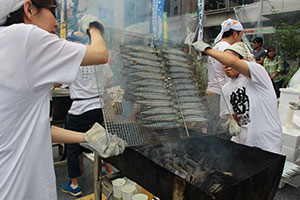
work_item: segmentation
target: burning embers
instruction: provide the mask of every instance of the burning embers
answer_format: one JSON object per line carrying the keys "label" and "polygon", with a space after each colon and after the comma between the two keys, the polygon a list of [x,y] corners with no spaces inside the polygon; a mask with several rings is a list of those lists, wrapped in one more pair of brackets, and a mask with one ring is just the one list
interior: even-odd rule
{"label": "burning embers", "polygon": [[142,154],[152,159],[156,163],[167,169],[171,172],[177,175],[182,178],[186,181],[207,192],[211,194],[217,193],[227,186],[232,184],[238,180],[234,177],[232,172],[228,171],[218,170],[215,164],[215,159],[202,158],[198,159],[196,153],[192,155],[186,153],[186,151],[178,150],[181,147],[171,149],[171,153],[166,153],[165,145],[160,145],[164,148],[150,149],[145,149]]}
{"label": "burning embers", "polygon": [[203,158],[198,161],[196,161],[192,158],[186,155],[170,154],[165,158],[161,160],[161,165],[182,178],[194,185],[210,193],[216,193],[220,191],[223,187],[225,185],[233,181],[234,179],[232,172],[221,172],[213,169],[214,165],[214,161],[208,160]]}

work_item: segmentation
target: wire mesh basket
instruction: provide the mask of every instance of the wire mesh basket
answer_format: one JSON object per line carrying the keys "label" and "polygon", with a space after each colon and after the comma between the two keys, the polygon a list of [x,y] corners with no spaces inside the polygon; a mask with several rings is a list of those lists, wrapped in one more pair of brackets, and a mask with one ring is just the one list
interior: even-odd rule
{"label": "wire mesh basket", "polygon": [[[206,134],[209,129],[209,125],[207,117],[208,113],[202,97],[206,86],[201,83],[201,66],[199,60],[192,54],[190,50],[181,44],[167,41],[160,46],[155,46],[152,39],[145,35],[139,35],[113,29],[109,31],[111,40],[107,44],[111,49],[109,66],[114,79],[112,84],[104,83],[98,80],[99,88],[99,95],[104,101],[104,112],[106,129],[112,134],[116,134],[127,142],[129,146],[159,142],[177,139],[194,135],[199,135]],[[101,75],[97,74],[97,79],[102,80]]]}

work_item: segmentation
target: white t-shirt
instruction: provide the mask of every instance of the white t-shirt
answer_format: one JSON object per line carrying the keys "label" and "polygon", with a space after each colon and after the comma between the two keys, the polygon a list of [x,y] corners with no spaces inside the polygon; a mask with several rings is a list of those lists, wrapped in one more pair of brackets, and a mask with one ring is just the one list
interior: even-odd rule
{"label": "white t-shirt", "polygon": [[239,125],[243,128],[239,135],[232,138],[233,141],[250,146],[255,146],[274,153],[281,153],[282,143],[282,135],[281,124],[278,112],[276,95],[274,91],[272,83],[265,69],[259,64],[252,62],[246,62],[248,65],[250,70],[251,78],[241,75],[237,78],[230,78],[228,82],[224,85],[223,89],[226,99],[231,106],[234,114],[236,114]]}
{"label": "white t-shirt", "polygon": [[70,109],[68,112],[74,115],[79,115],[83,113],[93,109],[102,108],[104,102],[101,97],[104,91],[104,87],[107,83],[113,76],[112,71],[107,63],[103,65],[81,67],[77,74],[76,79],[69,87],[70,91],[70,95],[71,99],[85,99],[83,100],[77,100],[73,101]]}
{"label": "white t-shirt", "polygon": [[49,105],[51,85],[55,82],[69,84],[73,82],[83,58],[86,50],[85,46],[60,39],[58,37],[32,25],[18,24],[5,27],[0,27],[0,96],[0,166],[0,199],[7,200],[54,200],[57,198],[56,191],[56,185],[53,162],[52,147],[49,116],[50,105]]}
{"label": "white t-shirt", "polygon": [[[221,95],[221,89],[228,80],[228,79],[224,72],[222,66],[224,65],[212,57],[208,57],[208,67],[207,65],[208,71],[208,84],[207,91],[215,93]],[[219,42],[212,48],[218,50],[223,51],[228,47],[231,45],[229,43],[224,41],[221,41]]]}

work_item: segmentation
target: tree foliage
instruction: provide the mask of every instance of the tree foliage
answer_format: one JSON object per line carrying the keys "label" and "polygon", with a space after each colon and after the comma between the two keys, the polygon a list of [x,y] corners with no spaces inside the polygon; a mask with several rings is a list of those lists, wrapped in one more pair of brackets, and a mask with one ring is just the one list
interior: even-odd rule
{"label": "tree foliage", "polygon": [[283,22],[277,23],[276,28],[275,34],[272,36],[271,40],[276,49],[280,54],[284,58],[289,61],[296,61],[299,65],[300,61],[300,20],[292,24],[292,23]]}
{"label": "tree foliage", "polygon": [[286,23],[288,22],[281,22],[277,23],[275,27],[276,29],[275,33],[271,38],[272,45],[273,45],[278,53],[288,62],[290,66],[289,69],[289,73],[287,73],[284,77],[284,82],[283,87],[287,86],[291,78],[294,74],[299,68],[300,64],[300,20],[299,20],[295,22]]}

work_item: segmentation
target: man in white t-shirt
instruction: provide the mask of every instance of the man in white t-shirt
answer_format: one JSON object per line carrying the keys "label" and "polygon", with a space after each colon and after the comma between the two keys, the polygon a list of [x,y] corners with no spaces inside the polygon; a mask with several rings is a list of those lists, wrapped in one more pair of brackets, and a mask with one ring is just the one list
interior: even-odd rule
{"label": "man in white t-shirt", "polygon": [[241,133],[233,137],[232,136],[232,141],[250,146],[254,146],[275,153],[281,153],[282,143],[282,135],[281,124],[277,108],[277,102],[276,95],[273,88],[272,83],[265,69],[260,65],[256,63],[254,58],[247,46],[243,42],[236,43],[227,48],[225,52],[219,51],[209,48],[209,45],[202,42],[192,44],[196,50],[203,52],[208,55],[213,57],[223,63],[223,67],[226,74],[230,79],[224,86],[223,90],[226,100],[231,106],[231,111],[236,121],[241,128]]}
{"label": "man in white t-shirt", "polygon": [[[221,122],[219,117],[220,109],[227,109],[222,98],[220,100],[221,94],[221,89],[228,79],[225,74],[222,68],[222,63],[212,57],[208,57],[208,64],[207,68],[208,72],[208,84],[206,92],[206,99],[210,120],[212,124],[212,131],[218,131]],[[221,23],[221,30],[219,34],[214,41],[215,45],[213,49],[224,51],[228,47],[233,44],[242,40],[242,36],[243,26],[239,21],[235,20],[229,18]]]}
{"label": "man in white t-shirt", "polygon": [[[104,120],[102,109],[104,101],[103,102],[102,96],[104,91],[104,87],[106,87],[110,84],[113,77],[112,71],[107,63],[103,65],[80,67],[74,82],[69,87],[70,93],[70,97],[73,101],[71,107],[68,112],[67,121],[65,128],[74,131],[85,132],[91,128],[96,122],[102,124]],[[71,143],[69,144],[65,144],[66,151],[69,181],[61,185],[61,190],[66,193],[70,194],[73,196],[78,196],[82,194],[82,192],[79,186],[79,181],[78,179],[81,175],[80,162],[79,157],[82,152],[91,152],[77,143]],[[88,42],[88,38],[81,32],[73,32],[67,39],[76,43],[86,44]],[[112,172],[112,166],[105,162],[106,173],[111,174]]]}

